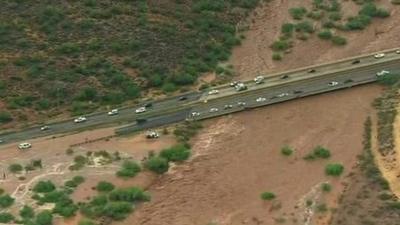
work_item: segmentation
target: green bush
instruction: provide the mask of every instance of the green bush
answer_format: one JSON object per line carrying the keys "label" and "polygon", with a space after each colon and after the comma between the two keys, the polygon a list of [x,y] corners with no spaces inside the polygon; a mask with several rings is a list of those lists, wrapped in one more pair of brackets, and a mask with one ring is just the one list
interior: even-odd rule
{"label": "green bush", "polygon": [[0,111],[0,124],[5,123],[11,122],[13,119],[10,113],[5,111]]}
{"label": "green bush", "polygon": [[281,53],[275,52],[272,54],[272,59],[276,61],[279,61],[283,59],[281,58],[283,58]]}
{"label": "green bush", "polygon": [[128,214],[132,212],[133,208],[132,209],[132,204],[125,202],[109,202],[104,208],[103,215],[104,215],[111,218],[115,220],[121,220],[126,218]]}
{"label": "green bush", "polygon": [[0,196],[0,207],[3,208],[7,208],[11,206],[14,202],[15,201],[14,198],[13,198],[9,195],[8,194]]}
{"label": "green bush", "polygon": [[271,200],[276,198],[276,195],[274,193],[270,192],[263,192],[260,197],[262,198],[260,199],[267,200]]}
{"label": "green bush", "polygon": [[324,15],[322,11],[316,10],[314,11],[312,11],[307,14],[307,17],[311,18],[315,20],[321,20],[319,19],[323,18]]}
{"label": "green bush", "polygon": [[312,33],[314,32],[314,28],[311,22],[309,21],[302,21],[304,22],[300,22],[295,25],[295,30],[298,32]]}
{"label": "green bush", "polygon": [[12,214],[5,212],[1,212],[0,215],[0,223],[9,223],[14,220],[14,216]]}
{"label": "green bush", "polygon": [[96,223],[91,220],[85,219],[83,219],[79,221],[78,225],[96,225]]}
{"label": "green bush", "polygon": [[321,186],[322,191],[325,192],[330,192],[332,190],[332,186],[328,183],[322,183]]}
{"label": "green bush", "polygon": [[131,187],[129,188],[121,188],[115,189],[110,192],[108,196],[111,201],[115,201],[132,202],[132,203],[140,201],[148,201],[150,200],[150,196],[140,188],[136,187]]}
{"label": "green bush", "polygon": [[291,147],[287,146],[285,146],[281,148],[281,154],[287,156],[288,156],[292,155],[294,151]]}
{"label": "green bush", "polygon": [[78,186],[84,182],[85,180],[85,178],[81,176],[76,176],[71,180],[69,180],[64,183],[65,186],[72,188],[74,188]]}
{"label": "green bush", "polygon": [[165,149],[160,152],[160,156],[168,160],[168,161],[179,162],[183,161],[188,159],[190,155],[190,149],[181,144],[170,147],[171,148]]}
{"label": "green bush", "polygon": [[318,37],[322,39],[327,40],[331,39],[333,35],[331,31],[329,30],[323,30],[318,33]]}
{"label": "green bush", "polygon": [[349,18],[349,19],[345,25],[345,28],[349,30],[361,30],[363,29],[371,23],[371,17],[366,15],[360,15],[355,17]]}
{"label": "green bush", "polygon": [[333,21],[338,21],[342,19],[342,14],[339,12],[331,12],[330,14],[329,12],[328,18]]}
{"label": "green bush", "polygon": [[19,173],[23,170],[23,166],[19,164],[11,164],[8,168],[9,171],[13,173]]}
{"label": "green bush", "polygon": [[301,20],[307,12],[306,8],[302,7],[297,7],[299,8],[291,8],[290,7],[289,12],[293,19],[297,20]]}
{"label": "green bush", "polygon": [[289,42],[284,40],[277,40],[279,41],[275,41],[271,46],[272,49],[276,51],[282,51],[287,49],[291,47]]}
{"label": "green bush", "polygon": [[325,169],[325,173],[330,176],[339,176],[343,173],[344,169],[343,165],[336,163],[332,164],[330,164],[326,165]]}
{"label": "green bush", "polygon": [[50,180],[46,181],[40,181],[33,187],[33,191],[39,193],[47,193],[55,190],[56,187],[55,186]]}
{"label": "green bush", "polygon": [[34,218],[34,211],[32,207],[25,205],[21,209],[19,213],[20,216],[24,219],[30,219]]}
{"label": "green bush", "polygon": [[339,36],[333,36],[331,39],[332,43],[335,45],[337,45],[342,46],[347,44],[347,40],[343,37]]}
{"label": "green bush", "polygon": [[46,210],[39,212],[36,217],[35,221],[37,225],[52,225],[53,216],[52,215],[51,211],[47,210]]}
{"label": "green bush", "polygon": [[292,34],[293,30],[294,32],[295,25],[291,23],[286,23],[282,24],[281,28],[281,32],[285,34]]}
{"label": "green bush", "polygon": [[144,165],[148,169],[159,174],[161,174],[167,172],[169,168],[168,160],[162,157],[154,156],[153,156],[146,161]]}
{"label": "green bush", "polygon": [[327,204],[322,203],[320,204],[319,204],[316,206],[317,212],[322,213],[326,212],[328,209],[326,205]]}
{"label": "green bush", "polygon": [[117,171],[116,175],[119,177],[125,177],[125,178],[129,177],[133,177],[137,175],[141,170],[141,168],[139,164],[134,161],[127,160],[123,162],[122,167],[119,171]]}
{"label": "green bush", "polygon": [[66,54],[70,55],[71,54],[75,54],[79,52],[80,50],[79,44],[67,42],[62,44],[58,47],[57,47],[56,51],[57,51],[62,54]]}
{"label": "green bush", "polygon": [[326,159],[330,157],[331,155],[330,151],[328,150],[330,149],[327,149],[321,146],[317,146],[313,151],[314,156],[320,158]]}
{"label": "green bush", "polygon": [[100,181],[96,186],[96,190],[100,192],[107,192],[112,191],[115,187],[112,183],[104,181]]}
{"label": "green bush", "polygon": [[375,4],[373,2],[369,2],[365,4],[364,4],[359,12],[360,15],[365,15],[371,17],[377,17],[384,18],[389,16],[390,15],[388,11],[385,9],[381,8],[377,8]]}

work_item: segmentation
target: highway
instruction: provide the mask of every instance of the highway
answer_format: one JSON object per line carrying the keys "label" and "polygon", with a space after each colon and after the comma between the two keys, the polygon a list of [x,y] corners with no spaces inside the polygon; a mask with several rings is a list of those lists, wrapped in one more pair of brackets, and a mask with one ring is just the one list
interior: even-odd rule
{"label": "highway", "polygon": [[[144,105],[144,103],[134,107],[121,108],[118,115],[108,117],[107,112],[102,112],[86,115],[87,121],[80,123],[74,123],[73,118],[49,124],[50,129],[45,131],[39,131],[43,124],[19,131],[8,132],[0,134],[1,144],[16,142],[44,136],[51,136],[63,133],[76,132],[97,127],[128,123],[133,123],[115,132],[120,133],[141,130],[182,121],[188,118],[196,120],[204,119],[253,108],[277,103],[297,98],[354,86],[375,81],[377,72],[384,70],[392,72],[400,72],[400,55],[394,50],[387,50],[385,58],[375,59],[373,54],[350,58],[336,62],[279,73],[268,76],[263,83],[258,85],[251,81],[245,82],[248,87],[247,91],[236,92],[234,88],[227,85],[223,85],[211,88],[219,90],[219,94],[209,95],[207,90],[203,92],[194,92],[185,94],[186,99],[182,100],[179,96],[171,97],[161,100],[152,102],[152,106],[144,113],[136,114],[135,109]],[[194,112],[201,114],[192,118],[188,115]],[[246,102],[246,106],[239,106],[237,102]],[[255,100],[260,97],[265,98],[264,102]],[[210,108],[216,108],[217,112],[210,112]],[[142,123],[136,124],[136,119],[141,119]],[[337,82],[337,85],[329,85],[330,82]],[[288,79],[282,79],[282,75],[287,75]],[[225,105],[232,105],[232,107],[225,109]],[[360,62],[354,64],[356,60]]]}

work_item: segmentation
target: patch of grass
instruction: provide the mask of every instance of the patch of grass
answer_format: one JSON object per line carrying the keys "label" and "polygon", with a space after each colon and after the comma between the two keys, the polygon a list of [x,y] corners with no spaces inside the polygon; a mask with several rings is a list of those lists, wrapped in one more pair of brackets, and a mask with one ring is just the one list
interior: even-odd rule
{"label": "patch of grass", "polygon": [[115,187],[112,183],[104,181],[100,181],[96,186],[96,190],[100,192],[108,192],[112,191]]}
{"label": "patch of grass", "polygon": [[179,144],[166,149],[165,149],[160,152],[159,156],[164,158],[168,160],[168,161],[179,162],[186,160],[189,158],[191,153],[189,148],[188,148],[182,144]]}
{"label": "patch of grass", "polygon": [[23,171],[23,166],[20,164],[19,164],[13,163],[15,164],[11,164],[8,168],[9,171],[13,173],[19,173]]}
{"label": "patch of grass", "polygon": [[325,173],[330,176],[339,176],[343,173],[344,169],[343,165],[342,165],[338,163],[333,163],[331,164],[327,164],[325,168]]}
{"label": "patch of grass", "polygon": [[275,61],[279,61],[283,59],[283,57],[281,53],[277,52],[273,52],[272,57],[273,60]]}
{"label": "patch of grass", "polygon": [[318,33],[318,37],[324,40],[328,40],[332,38],[333,35],[331,31],[329,30],[323,30]]}
{"label": "patch of grass", "polygon": [[169,165],[168,160],[162,157],[157,156],[153,156],[146,160],[144,164],[145,168],[154,172],[160,174],[167,172],[169,168]]}
{"label": "patch of grass", "polygon": [[321,186],[321,190],[324,192],[330,192],[332,190],[332,186],[328,183],[322,183]]}
{"label": "patch of grass", "polygon": [[275,41],[271,46],[272,49],[276,51],[282,51],[286,50],[291,47],[291,46],[290,42],[289,42],[285,40],[277,40],[279,41]]}
{"label": "patch of grass", "polygon": [[262,200],[272,200],[276,198],[276,195],[274,193],[270,192],[262,192],[260,196]]}

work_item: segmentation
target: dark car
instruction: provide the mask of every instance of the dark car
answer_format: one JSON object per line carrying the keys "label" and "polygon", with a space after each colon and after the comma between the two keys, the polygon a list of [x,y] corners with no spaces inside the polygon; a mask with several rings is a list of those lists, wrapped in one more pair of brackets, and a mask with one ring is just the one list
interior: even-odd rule
{"label": "dark car", "polygon": [[290,77],[288,75],[285,75],[281,76],[281,79],[288,79]]}
{"label": "dark car", "polygon": [[295,94],[299,94],[304,92],[300,90],[296,90],[292,92]]}
{"label": "dark car", "polygon": [[355,81],[351,79],[350,79],[348,79],[343,82],[345,83],[350,83]]}
{"label": "dark car", "polygon": [[315,73],[317,71],[315,69],[311,69],[307,72],[310,73]]}
{"label": "dark car", "polygon": [[153,105],[153,103],[149,102],[144,105],[145,108],[152,107]]}
{"label": "dark car", "polygon": [[142,124],[148,121],[147,120],[146,118],[137,118],[136,120],[137,124]]}
{"label": "dark car", "polygon": [[358,60],[354,60],[352,63],[352,64],[356,64],[360,63],[360,60],[356,59]]}
{"label": "dark car", "polygon": [[180,101],[184,101],[187,100],[187,96],[181,96],[177,99]]}

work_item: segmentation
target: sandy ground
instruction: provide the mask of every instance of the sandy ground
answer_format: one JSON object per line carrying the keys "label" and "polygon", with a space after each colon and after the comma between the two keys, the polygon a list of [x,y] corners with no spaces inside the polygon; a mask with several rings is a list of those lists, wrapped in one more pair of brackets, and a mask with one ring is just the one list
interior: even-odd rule
{"label": "sandy ground", "polygon": [[[375,155],[375,159],[380,170],[385,179],[390,183],[390,187],[393,193],[400,199],[400,184],[399,180],[400,176],[400,116],[397,115],[395,120],[393,133],[395,142],[395,148],[394,155],[387,156],[385,157],[381,155],[378,151],[376,129],[374,131],[374,144],[373,148]],[[400,106],[396,109],[399,113]],[[391,158],[393,160],[387,160]]]}
{"label": "sandy ground", "polygon": [[[341,188],[342,179],[332,179],[324,176],[324,165],[329,162],[340,162],[344,164],[348,174],[362,148],[361,144],[364,119],[373,112],[369,103],[379,94],[381,88],[377,86],[364,86],[358,88],[312,97],[242,113],[207,122],[209,128],[200,134],[194,146],[194,157],[191,162],[178,167],[151,187],[152,201],[145,204],[128,219],[120,224],[161,225],[165,224],[184,225],[203,225],[213,222],[219,225],[238,224],[262,224],[274,224],[274,218],[284,218],[289,221],[302,219],[304,215],[300,206],[304,204],[305,199],[316,197],[313,189],[318,188],[321,182],[330,181],[334,186],[335,191],[330,194],[334,200]],[[302,157],[318,145],[324,145],[334,153],[331,159],[312,162],[304,161]],[[277,194],[277,203],[261,202],[259,195],[265,191],[271,191]],[[280,154],[280,148],[285,145],[293,146],[297,151],[293,156],[286,158]],[[273,209],[274,204],[280,204],[281,209]]]}
{"label": "sandy ground", "polygon": [[[309,6],[311,1],[308,0],[304,1],[272,0],[263,7],[258,8],[250,20],[254,22],[250,24],[249,31],[245,33],[246,37],[241,46],[234,49],[230,62],[234,67],[237,73],[239,79],[249,79],[254,77],[259,74],[264,74],[302,67],[358,55],[385,49],[400,47],[400,26],[397,25],[400,20],[400,8],[392,5],[387,1],[378,1],[380,6],[384,6],[390,10],[392,16],[388,19],[374,19],[374,22],[366,29],[362,31],[339,33],[348,39],[348,45],[341,47],[335,47],[329,42],[321,40],[314,34],[308,41],[295,41],[294,46],[291,53],[285,55],[283,60],[279,62],[272,60],[272,52],[269,46],[279,37],[280,33],[281,24],[290,21],[288,11],[289,8],[300,6]],[[343,4],[344,13],[350,15],[354,14],[347,9],[355,8],[353,1],[341,1]]]}

